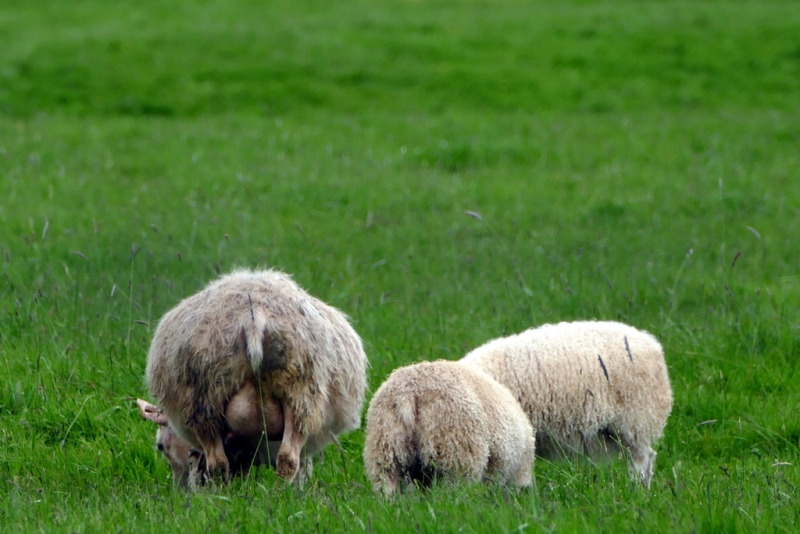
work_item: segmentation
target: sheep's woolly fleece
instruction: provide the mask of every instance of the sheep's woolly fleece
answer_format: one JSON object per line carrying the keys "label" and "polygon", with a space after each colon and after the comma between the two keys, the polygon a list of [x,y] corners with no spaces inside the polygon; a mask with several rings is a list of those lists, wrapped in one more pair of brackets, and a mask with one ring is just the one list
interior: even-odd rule
{"label": "sheep's woolly fleece", "polygon": [[396,490],[398,482],[409,482],[442,475],[462,477],[468,481],[478,481],[484,478],[496,478],[521,487],[530,485],[534,446],[533,429],[519,405],[507,389],[481,371],[456,362],[437,361],[421,363],[396,369],[375,393],[368,409],[364,458],[367,475],[375,490],[390,495]]}
{"label": "sheep's woolly fleece", "polygon": [[509,388],[519,401],[537,433],[537,455],[548,458],[584,455],[599,459],[619,450],[618,442],[630,450],[633,462],[645,485],[649,486],[655,455],[652,446],[661,436],[672,407],[673,399],[662,347],[651,334],[620,323],[587,321],[546,325],[504,338],[495,339],[469,353],[460,361],[479,367]]}
{"label": "sheep's woolly fleece", "polygon": [[223,430],[226,404],[248,380],[256,379],[262,391],[267,391],[280,402],[288,421],[291,416],[297,431],[306,437],[304,453],[311,454],[331,441],[333,435],[360,427],[360,412],[365,395],[367,359],[360,339],[343,313],[306,293],[288,275],[272,270],[257,271],[237,270],[211,283],[202,291],[185,299],[163,316],[155,333],[148,356],[146,376],[150,391],[179,435],[201,450],[202,443],[215,441]]}

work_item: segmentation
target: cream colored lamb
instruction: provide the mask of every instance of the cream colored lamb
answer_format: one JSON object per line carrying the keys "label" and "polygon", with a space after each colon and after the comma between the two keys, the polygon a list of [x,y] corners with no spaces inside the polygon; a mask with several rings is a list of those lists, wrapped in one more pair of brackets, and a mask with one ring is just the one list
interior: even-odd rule
{"label": "cream colored lamb", "polygon": [[366,436],[363,454],[367,475],[375,491],[390,496],[396,491],[399,482],[427,484],[439,476],[460,477],[472,483],[487,478],[496,478],[519,487],[530,486],[534,447],[534,435],[530,424],[519,405],[507,389],[481,371],[457,362],[437,361],[420,363],[396,369],[380,387],[372,399],[367,413]]}
{"label": "cream colored lamb", "polygon": [[287,275],[273,270],[256,271],[238,270],[211,283],[202,291],[185,299],[163,316],[155,333],[148,356],[146,376],[150,391],[169,423],[169,428],[196,450],[203,452],[206,469],[211,477],[228,479],[229,464],[224,441],[230,430],[224,415],[229,402],[249,381],[278,402],[283,418],[283,434],[275,462],[278,475],[302,486],[304,475],[310,471],[310,456],[332,441],[336,435],[359,427],[366,385],[367,359],[360,339],[343,313],[308,294]]}
{"label": "cream colored lamb", "polygon": [[586,455],[596,460],[620,451],[620,445],[630,451],[632,466],[638,473],[644,485],[649,488],[656,454],[652,446],[661,436],[672,407],[673,399],[662,347],[652,335],[621,323],[586,321],[544,325],[512,336],[493,340],[467,354],[461,361],[483,370],[506,386],[519,401],[537,432],[537,454],[546,458]]}

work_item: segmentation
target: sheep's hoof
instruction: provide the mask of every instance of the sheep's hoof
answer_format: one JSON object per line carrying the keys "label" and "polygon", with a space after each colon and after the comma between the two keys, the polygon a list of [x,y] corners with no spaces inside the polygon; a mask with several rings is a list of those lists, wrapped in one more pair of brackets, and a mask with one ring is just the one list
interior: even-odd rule
{"label": "sheep's hoof", "polygon": [[287,480],[291,481],[297,473],[298,467],[298,462],[289,453],[279,453],[277,457],[276,466],[276,471],[279,476]]}
{"label": "sheep's hoof", "polygon": [[388,499],[392,499],[397,490],[397,477],[392,475],[387,475],[382,482],[375,485],[373,489],[377,492],[381,492],[384,497]]}
{"label": "sheep's hoof", "polygon": [[220,482],[224,485],[225,483],[229,482],[230,478],[230,473],[227,465],[222,465],[213,470],[206,473],[206,483],[213,482]]}
{"label": "sheep's hoof", "polygon": [[192,485],[196,488],[205,487],[215,487],[219,482],[223,485],[229,481],[230,477],[230,472],[227,464],[215,466],[213,469],[208,469],[206,465],[202,465],[201,468],[196,470],[193,477],[194,481]]}

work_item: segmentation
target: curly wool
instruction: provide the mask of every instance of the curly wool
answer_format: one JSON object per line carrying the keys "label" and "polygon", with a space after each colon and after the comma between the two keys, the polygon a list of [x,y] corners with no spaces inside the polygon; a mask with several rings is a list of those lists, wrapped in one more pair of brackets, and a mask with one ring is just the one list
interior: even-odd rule
{"label": "curly wool", "polygon": [[399,481],[410,482],[438,476],[461,477],[471,482],[494,477],[521,487],[530,486],[534,446],[533,429],[519,405],[506,388],[481,371],[455,362],[437,361],[421,363],[396,369],[374,394],[367,413],[366,438],[363,454],[367,475],[375,491],[393,495]]}
{"label": "curly wool", "polygon": [[661,437],[673,403],[673,399],[662,347],[652,335],[621,323],[585,321],[545,325],[519,334],[493,340],[467,354],[461,361],[481,369],[509,388],[519,401],[537,432],[537,454],[546,458],[582,455],[600,458],[619,451],[619,444],[630,450],[633,463],[645,485],[649,486],[655,454],[651,446]]}

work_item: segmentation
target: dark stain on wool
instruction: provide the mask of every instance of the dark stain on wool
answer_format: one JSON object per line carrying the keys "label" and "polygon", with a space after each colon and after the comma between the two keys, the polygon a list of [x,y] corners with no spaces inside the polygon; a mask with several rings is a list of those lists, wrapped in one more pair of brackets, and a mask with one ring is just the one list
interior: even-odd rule
{"label": "dark stain on wool", "polygon": [[628,339],[627,341],[627,336],[624,337],[625,346],[627,353],[631,362],[633,362],[633,358],[632,353],[629,346]]}
{"label": "dark stain on wool", "polygon": [[607,381],[609,381],[609,375],[606,367],[600,355],[598,353],[598,359],[601,366],[604,374]]}

